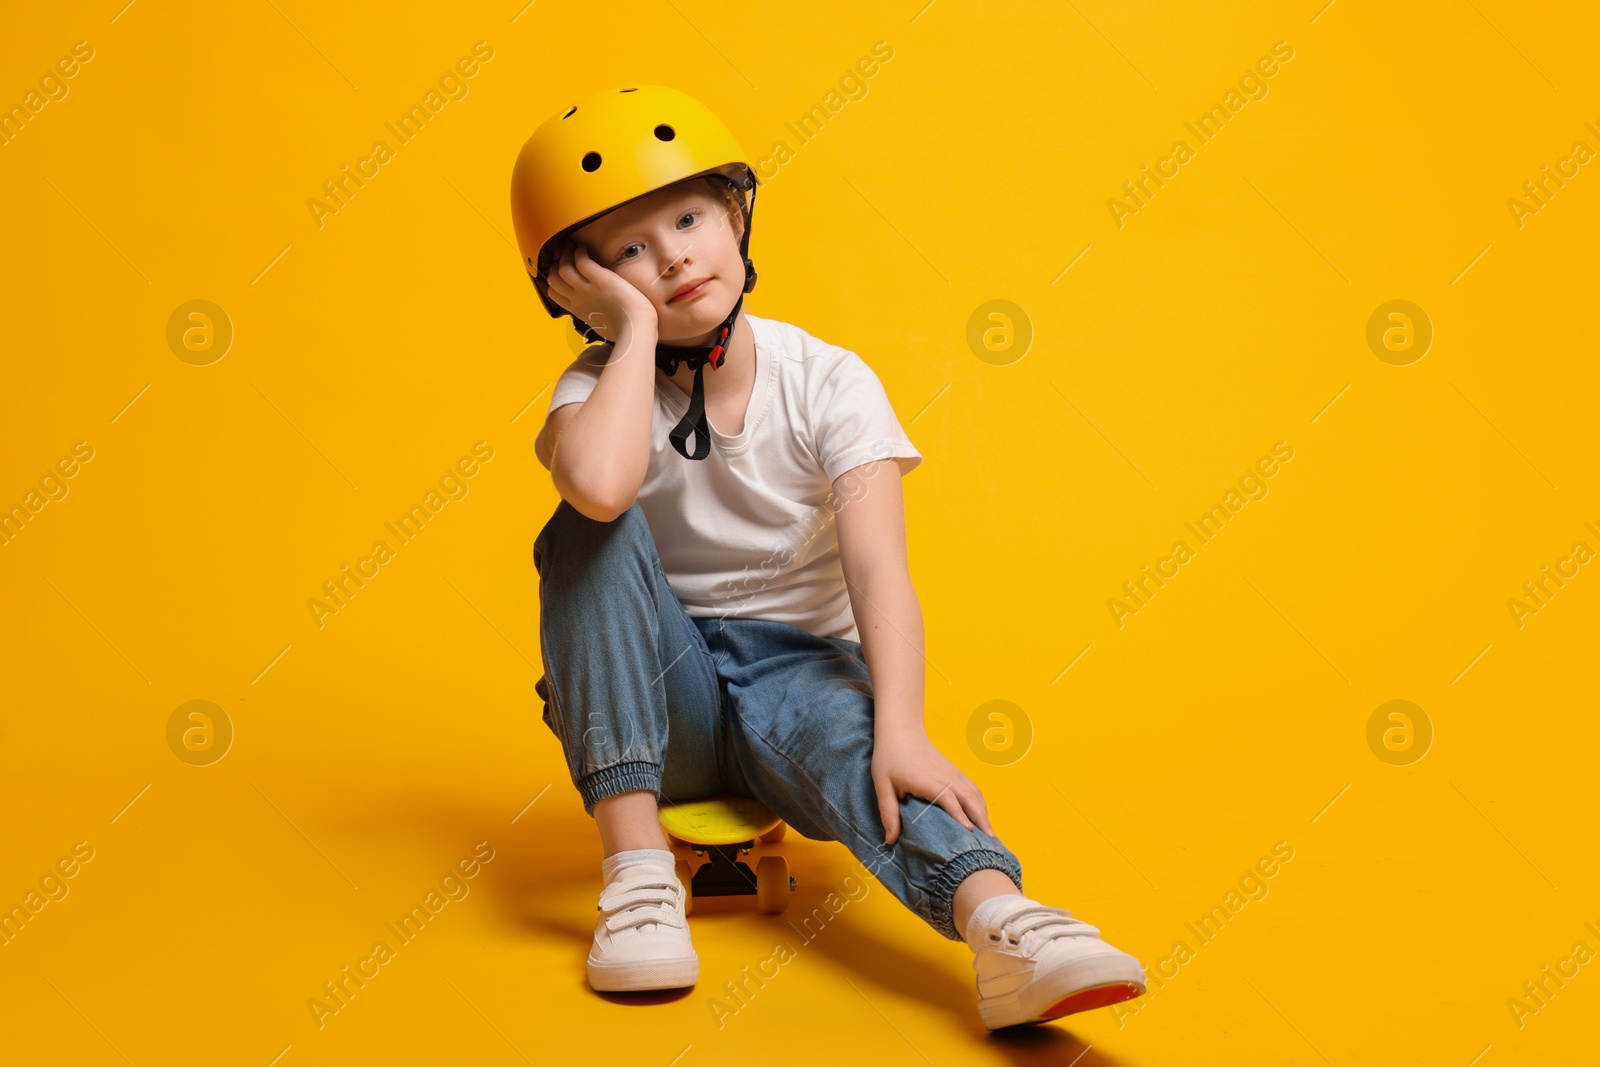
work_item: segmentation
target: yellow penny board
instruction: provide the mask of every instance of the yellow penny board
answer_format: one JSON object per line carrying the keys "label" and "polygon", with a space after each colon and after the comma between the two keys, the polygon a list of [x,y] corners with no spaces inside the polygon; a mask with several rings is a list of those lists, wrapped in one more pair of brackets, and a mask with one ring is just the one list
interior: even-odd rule
{"label": "yellow penny board", "polygon": [[660,822],[666,831],[679,839],[692,844],[729,845],[750,841],[778,826],[782,822],[771,810],[755,799],[724,793],[707,798],[662,806],[659,813]]}

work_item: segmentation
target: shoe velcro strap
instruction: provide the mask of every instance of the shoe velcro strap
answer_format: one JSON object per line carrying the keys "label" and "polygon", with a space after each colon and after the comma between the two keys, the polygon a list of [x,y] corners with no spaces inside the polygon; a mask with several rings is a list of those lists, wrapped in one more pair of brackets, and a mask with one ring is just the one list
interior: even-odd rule
{"label": "shoe velcro strap", "polygon": [[1029,932],[1037,931],[1048,937],[1099,936],[1101,930],[1086,922],[1070,917],[1070,911],[1046,906],[1027,907],[1013,914],[1004,924],[1001,929],[1019,941]]}
{"label": "shoe velcro strap", "polygon": [[679,889],[675,876],[670,880],[650,875],[637,878],[621,880],[605,887],[600,897],[599,910],[605,913],[605,924],[608,929],[614,931],[648,922],[657,922],[666,925],[679,925],[673,906]]}
{"label": "shoe velcro strap", "polygon": [[673,885],[666,883],[634,883],[609,886],[601,893],[600,902],[603,910],[610,911],[617,907],[649,901],[666,902],[673,900],[676,891]]}
{"label": "shoe velcro strap", "polygon": [[650,922],[669,927],[679,927],[683,925],[672,912],[661,909],[642,907],[607,916],[604,921],[607,930],[613,932]]}

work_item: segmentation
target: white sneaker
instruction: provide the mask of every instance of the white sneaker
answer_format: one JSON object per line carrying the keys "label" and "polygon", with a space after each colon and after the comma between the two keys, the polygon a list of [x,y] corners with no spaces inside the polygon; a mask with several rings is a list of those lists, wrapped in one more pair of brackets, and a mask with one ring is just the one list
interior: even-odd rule
{"label": "white sneaker", "polygon": [[1098,928],[1071,917],[1071,911],[1047,906],[1020,895],[1009,895],[985,913],[983,907],[972,916],[966,938],[975,955],[980,1017],[988,1029],[1040,1022],[1124,1001],[1145,994],[1145,974],[1138,959],[1100,940]]}
{"label": "white sneaker", "polygon": [[673,867],[639,862],[623,867],[600,894],[594,941],[587,962],[588,982],[595,991],[621,991],[667,989],[695,985],[700,965],[691,941],[685,911],[686,892]]}

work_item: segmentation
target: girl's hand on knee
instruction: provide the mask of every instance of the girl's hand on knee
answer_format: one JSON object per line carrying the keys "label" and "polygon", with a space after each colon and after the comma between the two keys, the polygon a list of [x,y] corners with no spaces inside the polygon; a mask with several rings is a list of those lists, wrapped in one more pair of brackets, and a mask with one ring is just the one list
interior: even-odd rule
{"label": "girl's hand on knee", "polygon": [[886,835],[885,845],[893,845],[901,833],[900,800],[907,795],[914,795],[938,805],[969,830],[979,827],[990,836],[997,836],[989,821],[985,802],[979,789],[959,768],[936,748],[924,732],[915,737],[875,738],[871,771]]}

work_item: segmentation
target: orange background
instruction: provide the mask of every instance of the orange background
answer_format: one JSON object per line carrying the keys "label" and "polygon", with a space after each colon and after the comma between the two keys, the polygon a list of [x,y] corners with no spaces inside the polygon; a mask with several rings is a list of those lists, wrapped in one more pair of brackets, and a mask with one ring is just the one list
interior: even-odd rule
{"label": "orange background", "polygon": [[[8,1060],[77,1063],[611,1062],[727,1064],[765,1056],[889,1063],[1550,1064],[1593,1048],[1600,967],[1562,960],[1600,948],[1595,796],[1597,577],[1591,559],[1521,625],[1507,603],[1582,543],[1600,550],[1591,302],[1600,179],[1587,159],[1534,215],[1507,206],[1582,143],[1600,150],[1594,14],[1575,5],[1115,4],[596,5],[312,6],[290,0],[230,6],[112,3],[14,10],[0,43],[0,105],[22,104],[79,40],[94,50],[0,149],[6,216],[0,506],[41,502],[1,548],[1,906],[62,889],[0,947]],[[968,950],[943,941],[874,882],[807,941],[798,923],[860,869],[841,845],[791,838],[781,846],[800,885],[788,916],[697,907],[698,987],[637,1002],[592,994],[584,980],[601,851],[538,707],[537,581],[530,546],[558,499],[531,446],[577,335],[543,313],[511,246],[507,189],[515,152],[541,119],[593,91],[631,84],[672,84],[712,106],[764,166],[751,246],[762,279],[748,306],[859,352],[878,373],[926,462],[906,480],[911,568],[925,613],[929,734],[977,780],[1034,896],[1091,920],[1153,975],[1145,1000],[994,1038],[979,1026]],[[321,1028],[307,1004],[434,889],[440,913]],[[1205,546],[1186,530],[1281,440],[1294,454]],[[1434,333],[1423,356],[1368,346],[1368,320],[1392,299],[1414,303]],[[220,360],[169,342],[169,320],[191,300],[211,301],[234,332]],[[1293,51],[1208,144],[1187,130],[1279,43]],[[491,53],[410,142],[387,131],[480,41]],[[1293,853],[1208,943],[1188,931],[1281,841]],[[306,604],[383,538],[395,555],[321,627]],[[1194,556],[1120,628],[1107,604],[1183,538]],[[321,226],[308,203],[383,139],[393,155]],[[783,939],[796,957],[721,1026],[714,1001]],[[1110,203],[1182,138],[1193,154],[1120,225]],[[439,489],[438,514],[403,546],[384,527]],[[1548,964],[1572,976],[1533,1012],[1509,1007]],[[975,311],[996,299],[1016,306],[992,342],[968,345]],[[1011,737],[971,727],[989,701],[1009,701]],[[209,702],[213,736],[183,738],[189,701]],[[80,441],[93,451],[66,479],[48,477]],[[817,106],[828,119],[803,143],[790,127]],[[1407,721],[1370,719],[1392,699],[1415,705]],[[493,456],[449,480],[479,441]],[[893,57],[850,79],[880,41]]]}

